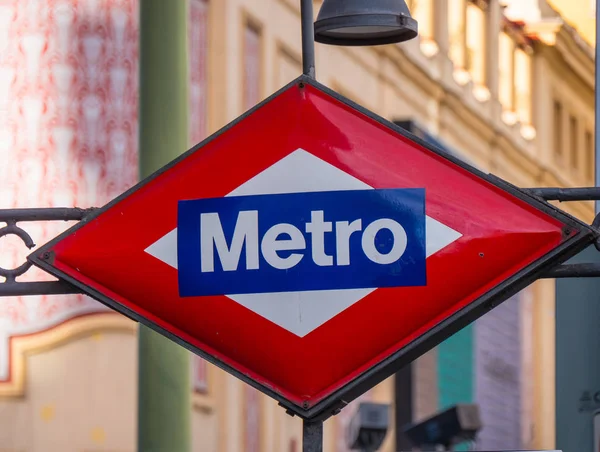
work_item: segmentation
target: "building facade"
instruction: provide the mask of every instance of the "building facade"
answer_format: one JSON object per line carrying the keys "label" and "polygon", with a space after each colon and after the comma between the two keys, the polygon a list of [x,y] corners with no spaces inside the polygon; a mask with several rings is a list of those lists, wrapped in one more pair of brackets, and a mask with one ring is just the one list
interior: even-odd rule
{"label": "building facade", "polygon": [[[587,41],[545,0],[410,0],[409,6],[420,27],[420,37],[405,44],[370,48],[340,48],[316,45],[317,80],[361,105],[424,136],[476,166],[522,187],[593,185],[593,53]],[[104,204],[137,181],[137,112],[139,9],[142,0],[13,0],[0,3],[0,208]],[[127,452],[136,450],[136,325],[81,296],[47,297],[3,299],[0,309],[0,452],[74,451]],[[485,426],[476,445],[481,448],[554,448],[554,283],[540,280],[365,395],[365,399],[393,404],[394,422],[383,449],[390,452],[407,445],[396,427],[424,418],[456,402],[479,402]],[[300,12],[297,0],[175,0],[188,2],[190,146],[214,132],[301,73]],[[277,404],[198,358],[191,358],[194,451],[300,451],[301,421],[287,416]],[[346,452],[345,429],[354,408],[350,406],[325,424],[325,451]],[[25,254],[18,240],[0,242],[0,263],[9,267]],[[32,230],[36,243],[42,243],[67,225],[38,225]],[[586,221],[591,221],[594,209],[588,202],[562,206]]]}

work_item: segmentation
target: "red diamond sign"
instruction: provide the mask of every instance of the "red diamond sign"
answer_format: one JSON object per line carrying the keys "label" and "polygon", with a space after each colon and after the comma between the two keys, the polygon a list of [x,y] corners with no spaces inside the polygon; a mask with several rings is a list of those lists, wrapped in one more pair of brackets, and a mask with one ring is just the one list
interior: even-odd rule
{"label": "red diamond sign", "polygon": [[577,253],[593,240],[588,227],[551,206],[502,181],[482,173],[434,148],[307,78],[301,77],[231,124],[30,256],[35,264],[77,286],[106,305],[153,328],[277,399],[284,407],[306,419],[324,418],[540,276],[545,270]]}

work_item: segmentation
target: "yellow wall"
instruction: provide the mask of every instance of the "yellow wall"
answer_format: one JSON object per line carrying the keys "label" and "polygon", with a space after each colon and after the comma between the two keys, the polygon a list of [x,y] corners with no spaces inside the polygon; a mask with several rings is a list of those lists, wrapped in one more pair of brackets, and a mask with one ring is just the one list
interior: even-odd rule
{"label": "yellow wall", "polygon": [[582,35],[587,42],[593,45],[595,44],[595,17],[594,6],[595,0],[548,0],[551,5],[562,15],[569,24],[576,28],[578,32]]}

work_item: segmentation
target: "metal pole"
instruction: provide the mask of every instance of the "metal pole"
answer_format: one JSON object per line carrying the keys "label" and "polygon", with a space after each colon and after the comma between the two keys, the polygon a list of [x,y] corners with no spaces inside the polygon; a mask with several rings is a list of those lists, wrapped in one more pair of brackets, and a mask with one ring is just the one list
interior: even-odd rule
{"label": "metal pole", "polygon": [[[146,177],[188,149],[188,121],[187,0],[140,0],[140,100],[139,121],[140,139],[139,143],[141,176]],[[138,452],[189,452],[191,448],[191,395],[189,354],[186,350],[150,329],[141,325],[139,329],[138,400]]]}
{"label": "metal pole", "polygon": [[303,421],[303,452],[323,452],[323,422],[319,421],[313,422]]}
{"label": "metal pole", "polygon": [[0,210],[0,222],[7,222],[11,220],[15,222],[30,221],[80,221],[93,212],[96,208],[81,209],[83,208],[61,208],[54,207],[50,208],[34,208],[12,209],[6,209]]}
{"label": "metal pole", "polygon": [[302,48],[303,70],[304,74],[314,79],[316,78],[315,63],[315,53],[313,13],[313,0],[301,0],[301,16],[302,38]]}
{"label": "metal pole", "polygon": [[[555,415],[556,419],[556,449],[566,451],[591,452],[597,450],[597,445],[593,441],[593,412],[596,407],[594,395],[600,390],[600,358],[597,351],[600,347],[600,329],[598,323],[600,316],[600,278],[584,279],[558,279],[556,285],[556,387],[555,391],[556,403]],[[595,79],[595,125],[594,129],[595,141],[595,185],[600,186],[600,50],[596,44]],[[590,247],[568,262],[572,264],[589,263],[600,264],[600,255],[594,247]],[[596,0],[596,43],[600,43],[600,0]],[[600,202],[596,200],[595,211],[600,212]]]}
{"label": "metal pole", "polygon": [[64,281],[52,281],[30,282],[12,282],[0,283],[0,297],[11,296],[52,295],[75,294],[83,293],[80,289]]}
{"label": "metal pole", "polygon": [[536,188],[528,189],[533,195],[538,196],[547,201],[559,201],[563,202],[574,201],[600,201],[600,188],[598,187],[559,188],[554,188],[544,187],[542,188]]}
{"label": "metal pole", "polygon": [[[600,48],[597,46],[600,39],[600,24],[598,19],[600,18],[600,0],[596,0],[596,35],[595,58],[595,134],[594,132],[595,140],[595,185],[600,188],[600,119],[599,115],[600,109]],[[600,212],[600,200],[596,200],[595,206],[595,210],[597,214]]]}

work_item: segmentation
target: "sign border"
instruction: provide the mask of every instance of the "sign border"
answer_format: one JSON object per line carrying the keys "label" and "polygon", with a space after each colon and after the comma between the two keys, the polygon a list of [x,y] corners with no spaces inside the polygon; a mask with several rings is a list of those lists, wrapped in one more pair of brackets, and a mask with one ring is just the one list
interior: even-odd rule
{"label": "sign border", "polygon": [[[595,235],[590,226],[537,197],[493,175],[484,173],[441,149],[412,134],[401,127],[364,108],[307,76],[301,75],[246,112],[224,127],[129,189],[29,255],[28,260],[45,271],[70,283],[101,303],[134,320],[152,329],[276,400],[291,415],[297,415],[304,420],[315,421],[324,420],[339,413],[346,405],[461,329],[538,279],[549,269],[565,261],[593,243]],[[295,85],[301,89],[306,85],[310,85],[360,113],[489,183],[505,191],[524,202],[571,227],[580,229],[580,233],[567,239],[555,249],[495,287],[412,342],[364,372],[311,407],[306,403],[301,406],[292,402],[273,389],[254,380],[211,355],[186,342],[181,338],[154,324],[133,311],[54,267],[52,248],[59,242],[99,216],[119,202],[152,181],[190,155],[227,131],[273,99]]]}

